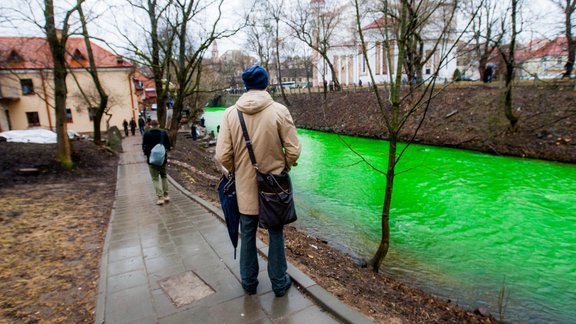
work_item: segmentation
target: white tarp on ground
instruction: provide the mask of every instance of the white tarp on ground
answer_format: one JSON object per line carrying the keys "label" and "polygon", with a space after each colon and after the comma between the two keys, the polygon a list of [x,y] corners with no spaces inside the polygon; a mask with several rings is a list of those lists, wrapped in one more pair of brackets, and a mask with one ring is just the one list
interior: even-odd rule
{"label": "white tarp on ground", "polygon": [[[57,136],[55,132],[45,129],[31,129],[27,130],[17,130],[2,132],[0,132],[0,137],[4,137],[9,142],[31,143],[48,144],[52,144],[57,143]],[[68,130],[68,134],[69,138],[81,137],[82,136],[72,130]]]}

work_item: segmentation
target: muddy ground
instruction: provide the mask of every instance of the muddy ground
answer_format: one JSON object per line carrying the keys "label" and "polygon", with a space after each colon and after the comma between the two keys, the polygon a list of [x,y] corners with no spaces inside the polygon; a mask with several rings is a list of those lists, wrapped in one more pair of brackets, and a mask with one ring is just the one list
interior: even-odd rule
{"label": "muddy ground", "polygon": [[[28,144],[0,142],[0,323],[93,323],[99,273],[99,264],[115,193],[118,156],[87,142],[73,142],[75,169],[69,171],[63,169],[55,162],[56,144]],[[24,175],[17,174],[21,168],[37,168],[40,173]]]}

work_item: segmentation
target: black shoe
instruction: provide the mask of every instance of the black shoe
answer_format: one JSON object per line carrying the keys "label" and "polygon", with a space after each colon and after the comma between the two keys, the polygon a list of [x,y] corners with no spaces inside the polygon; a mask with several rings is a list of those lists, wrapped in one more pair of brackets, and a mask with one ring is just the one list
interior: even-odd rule
{"label": "black shoe", "polygon": [[275,297],[283,297],[287,292],[291,286],[292,285],[292,281],[290,277],[287,278],[288,282],[286,286],[282,290],[278,292],[273,292],[275,293]]}
{"label": "black shoe", "polygon": [[258,292],[256,290],[244,290],[247,295],[254,295]]}

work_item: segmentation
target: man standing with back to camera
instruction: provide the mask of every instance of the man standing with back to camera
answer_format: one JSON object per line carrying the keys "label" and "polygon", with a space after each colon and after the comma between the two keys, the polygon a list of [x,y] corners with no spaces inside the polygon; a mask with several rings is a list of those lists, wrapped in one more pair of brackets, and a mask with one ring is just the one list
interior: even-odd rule
{"label": "man standing with back to camera", "polygon": [[[240,270],[243,289],[249,296],[257,292],[259,269],[256,246],[256,233],[258,226],[259,203],[256,173],[248,154],[237,110],[243,113],[247,129],[253,148],[259,170],[266,173],[280,174],[284,169],[288,170],[295,165],[301,151],[301,145],[297,137],[295,125],[288,109],[283,105],[274,101],[265,89],[268,85],[268,74],[265,69],[259,66],[254,66],[245,70],[242,76],[247,92],[240,97],[234,106],[229,107],[224,113],[216,148],[216,159],[229,171],[235,174],[237,198],[240,214],[241,245],[240,250]],[[288,274],[284,246],[283,228],[274,230],[269,228],[268,274],[276,297],[284,297],[292,282]]]}

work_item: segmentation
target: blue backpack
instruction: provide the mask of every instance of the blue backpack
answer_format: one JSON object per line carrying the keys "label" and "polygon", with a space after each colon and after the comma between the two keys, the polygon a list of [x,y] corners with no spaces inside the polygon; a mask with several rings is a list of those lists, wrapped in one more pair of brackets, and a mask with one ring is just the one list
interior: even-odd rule
{"label": "blue backpack", "polygon": [[150,153],[149,159],[149,163],[152,165],[158,166],[162,166],[164,163],[166,155],[166,150],[163,144],[164,142],[164,131],[161,130],[161,136],[160,143],[156,144],[152,149]]}

